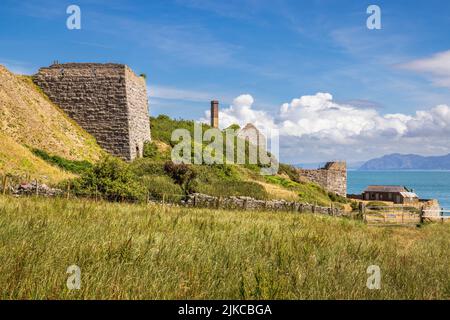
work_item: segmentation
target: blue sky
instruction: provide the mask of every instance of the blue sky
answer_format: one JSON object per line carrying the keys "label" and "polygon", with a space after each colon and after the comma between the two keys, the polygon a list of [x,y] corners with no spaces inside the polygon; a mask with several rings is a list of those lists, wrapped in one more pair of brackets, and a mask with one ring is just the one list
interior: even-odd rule
{"label": "blue sky", "polygon": [[[417,110],[428,110],[439,105],[450,105],[449,77],[433,64],[435,55],[450,51],[450,2],[433,0],[421,1],[354,1],[332,0],[299,1],[277,0],[230,0],[226,1],[200,0],[125,1],[111,0],[79,1],[18,1],[3,0],[0,6],[0,62],[16,72],[33,73],[41,66],[49,65],[55,60],[62,62],[116,62],[128,64],[136,73],[146,73],[150,95],[150,111],[152,115],[164,113],[176,118],[200,119],[208,108],[210,99],[218,98],[223,108],[236,103],[235,98],[245,94],[252,96],[250,109],[262,111],[277,124],[283,123],[280,106],[295,99],[304,96],[313,96],[320,92],[332,94],[332,102],[340,106],[349,104],[357,110],[372,110],[381,117],[388,114],[414,115]],[[393,151],[415,152],[414,146],[421,141],[408,140],[408,149],[401,138],[398,143],[361,150],[349,159],[350,150],[356,150],[359,144],[349,148],[336,148],[333,152],[319,151],[314,154],[299,152],[298,156],[290,156],[297,146],[327,139],[323,130],[319,133],[309,131],[293,135],[296,139],[286,143],[290,148],[282,146],[285,158],[289,161],[314,161],[325,158],[345,158],[351,160],[361,160]],[[366,28],[367,8],[371,4],[379,5],[382,13],[382,30],[370,30]],[[67,30],[66,25],[66,9],[71,3],[81,7],[81,30]],[[447,152],[445,140],[429,149],[416,150],[429,155]],[[446,67],[450,62],[446,56],[438,61]],[[329,141],[325,141],[323,148],[330,149]]]}

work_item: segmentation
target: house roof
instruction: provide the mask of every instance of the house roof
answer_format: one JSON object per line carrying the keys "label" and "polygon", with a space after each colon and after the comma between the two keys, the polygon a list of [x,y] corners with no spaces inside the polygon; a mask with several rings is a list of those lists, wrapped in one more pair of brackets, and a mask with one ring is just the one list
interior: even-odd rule
{"label": "house roof", "polygon": [[396,192],[400,193],[404,192],[404,193],[409,191],[402,186],[391,186],[375,185],[371,185],[373,186],[368,186],[365,190],[365,192]]}
{"label": "house roof", "polygon": [[416,194],[412,192],[401,192],[401,195],[405,198],[418,198],[417,194]]}

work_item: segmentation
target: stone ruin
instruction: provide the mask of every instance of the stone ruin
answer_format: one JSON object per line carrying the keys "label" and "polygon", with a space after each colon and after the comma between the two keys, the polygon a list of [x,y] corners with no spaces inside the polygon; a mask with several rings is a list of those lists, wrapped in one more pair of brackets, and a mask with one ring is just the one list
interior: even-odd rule
{"label": "stone ruin", "polygon": [[328,191],[335,193],[346,198],[347,194],[347,171],[346,162],[341,161],[339,162],[329,162],[322,168],[314,170],[312,169],[297,169],[300,177],[303,177],[321,186]]}
{"label": "stone ruin", "polygon": [[48,67],[42,68],[33,76],[33,80],[55,104],[59,106],[84,129],[95,137],[100,146],[113,155],[126,160],[132,160],[137,157],[141,157],[143,153],[144,142],[150,141],[150,126],[148,110],[148,100],[145,79],[136,75],[128,66],[122,64],[76,63],[68,63],[62,64],[56,63]]}

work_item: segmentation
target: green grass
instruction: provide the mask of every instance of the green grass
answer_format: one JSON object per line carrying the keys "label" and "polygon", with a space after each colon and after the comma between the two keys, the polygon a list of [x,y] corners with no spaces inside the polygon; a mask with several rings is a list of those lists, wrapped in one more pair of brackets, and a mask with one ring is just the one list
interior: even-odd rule
{"label": "green grass", "polygon": [[[327,206],[332,202],[342,201],[336,197],[332,199],[326,191],[317,184],[300,181],[299,176],[294,167],[284,164],[280,164],[280,174],[284,174],[286,178],[278,176],[265,177],[260,175],[261,167],[255,164],[248,164],[242,165],[193,165],[197,175],[193,191],[210,195],[223,197],[234,196],[248,196],[259,199],[284,199],[290,201],[296,201]],[[150,119],[153,140],[172,145],[171,134],[173,130],[181,128],[188,130],[193,137],[194,127],[194,121],[172,119],[165,115],[161,115]],[[156,143],[147,146],[149,158],[136,160],[131,166],[137,176],[148,175],[161,176],[165,174],[162,169],[164,163],[170,156],[170,149],[166,150],[164,155],[157,151]],[[259,182],[267,182],[280,188],[269,192]],[[205,130],[211,127],[203,124],[201,129]],[[291,192],[277,192],[285,190]],[[203,147],[208,144],[204,142]]]}
{"label": "green grass", "polygon": [[[415,229],[403,228],[370,228],[360,222],[332,217],[283,213],[221,211],[138,205],[103,203],[74,200],[0,197],[0,299],[249,299],[450,299],[450,257],[448,253],[450,229],[448,224],[434,224]],[[74,263],[81,268],[81,291],[70,291],[66,288],[67,268]],[[381,290],[366,289],[367,269],[370,265],[379,265],[382,273]]]}
{"label": "green grass", "polygon": [[312,204],[316,204],[324,206],[329,206],[331,202],[330,196],[324,189],[317,185],[313,183],[305,182],[297,182],[278,176],[264,176],[267,182],[281,186],[289,190],[295,191],[298,195],[298,201]]}
{"label": "green grass", "polygon": [[59,156],[55,155],[51,155],[44,151],[39,149],[33,148],[32,150],[33,154],[37,156],[50,164],[54,165],[62,169],[72,173],[79,174],[85,172],[93,166],[89,161],[84,160],[82,161],[73,160],[69,160]]}

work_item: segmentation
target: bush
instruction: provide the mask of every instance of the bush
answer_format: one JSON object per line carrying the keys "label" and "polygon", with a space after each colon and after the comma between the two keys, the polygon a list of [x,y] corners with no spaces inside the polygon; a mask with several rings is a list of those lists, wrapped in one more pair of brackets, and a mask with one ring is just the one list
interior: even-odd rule
{"label": "bush", "polygon": [[32,149],[33,154],[37,156],[45,161],[62,169],[76,174],[80,174],[89,170],[92,166],[91,162],[85,161],[79,161],[69,160],[55,155],[51,155],[44,151],[39,149]]}
{"label": "bush", "polygon": [[353,211],[358,211],[359,209],[359,203],[356,201],[351,201],[351,205],[350,203],[352,210]]}
{"label": "bush", "polygon": [[331,200],[331,201],[341,203],[346,204],[350,202],[350,200],[337,194],[333,192],[328,192],[328,195]]}
{"label": "bush", "polygon": [[183,163],[177,164],[171,161],[167,161],[164,166],[165,171],[182,189],[185,194],[193,193],[193,188],[194,180],[197,175],[196,171],[189,165]]}
{"label": "bush", "polygon": [[155,158],[158,154],[158,149],[155,143],[153,142],[146,142],[144,143],[143,152],[143,157],[146,158]]}
{"label": "bush", "polygon": [[128,164],[117,158],[106,156],[91,168],[82,174],[81,177],[73,182],[73,189],[76,194],[86,196],[94,196],[98,195],[105,199],[112,201],[127,200],[143,200],[146,194],[145,189],[132,172]]}

